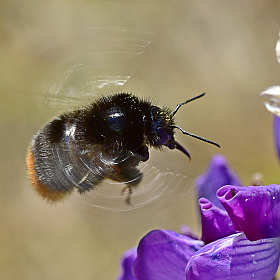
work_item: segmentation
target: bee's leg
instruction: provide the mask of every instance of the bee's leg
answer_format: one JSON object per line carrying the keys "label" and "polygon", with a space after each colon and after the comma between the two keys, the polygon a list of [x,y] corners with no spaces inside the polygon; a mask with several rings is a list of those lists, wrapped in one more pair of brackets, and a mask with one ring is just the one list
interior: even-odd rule
{"label": "bee's leg", "polygon": [[126,203],[131,205],[131,196],[133,191],[131,190],[134,188],[139,184],[143,177],[143,175],[141,171],[139,169],[135,168],[131,168],[128,170],[122,171],[122,175],[124,180],[125,183],[126,181],[126,186],[123,188],[122,193],[123,194],[128,188],[128,194],[126,199]]}
{"label": "bee's leg", "polygon": [[125,199],[126,204],[132,205],[131,202],[132,188],[132,186],[130,185],[125,186],[122,190],[122,195],[128,188],[128,194],[126,200]]}

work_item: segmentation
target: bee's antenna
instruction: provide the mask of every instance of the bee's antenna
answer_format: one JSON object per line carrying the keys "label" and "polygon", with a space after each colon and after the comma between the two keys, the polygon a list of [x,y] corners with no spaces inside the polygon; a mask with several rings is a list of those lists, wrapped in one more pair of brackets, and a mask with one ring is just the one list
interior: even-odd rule
{"label": "bee's antenna", "polygon": [[184,134],[192,137],[205,142],[209,143],[218,147],[221,148],[221,146],[217,143],[202,137],[196,135],[191,133],[187,132],[181,128],[177,126],[173,126],[171,127],[179,129],[183,134]]}
{"label": "bee's antenna", "polygon": [[204,93],[203,93],[199,95],[187,100],[183,102],[178,104],[175,109],[170,115],[171,118],[176,114],[180,107],[188,103],[204,96],[206,94]]}

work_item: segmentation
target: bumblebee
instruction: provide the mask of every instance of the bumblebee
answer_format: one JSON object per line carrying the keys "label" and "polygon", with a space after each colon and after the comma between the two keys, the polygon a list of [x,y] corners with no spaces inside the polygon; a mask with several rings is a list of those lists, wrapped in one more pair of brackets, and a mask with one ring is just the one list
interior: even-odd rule
{"label": "bumblebee", "polygon": [[36,192],[49,202],[56,202],[62,200],[76,188],[81,195],[91,190],[106,178],[127,184],[124,189],[129,191],[126,202],[130,204],[132,189],[139,184],[143,176],[142,172],[138,168],[139,163],[149,160],[149,147],[159,149],[165,146],[171,149],[177,149],[184,153],[187,157],[191,158],[187,150],[174,139],[174,129],[179,129],[182,133],[220,147],[217,143],[187,132],[175,125],[174,116],[181,106],[203,96],[204,93],[177,105],[176,109],[172,112],[169,108],[160,108],[148,100],[142,99],[130,93],[119,93],[103,96],[96,100],[89,106],[66,113],[61,114],[43,127],[33,138],[27,153],[27,164],[29,177]]}

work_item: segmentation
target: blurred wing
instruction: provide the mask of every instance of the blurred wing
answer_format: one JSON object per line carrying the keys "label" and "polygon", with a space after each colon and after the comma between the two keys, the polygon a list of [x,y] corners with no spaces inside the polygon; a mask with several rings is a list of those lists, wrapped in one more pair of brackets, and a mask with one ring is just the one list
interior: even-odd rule
{"label": "blurred wing", "polygon": [[96,28],[84,31],[56,44],[50,46],[39,53],[28,67],[24,81],[32,81],[32,83],[24,86],[28,94],[32,94],[43,107],[52,108],[69,108],[91,102],[97,95],[121,91],[126,82],[130,79],[136,64],[139,58],[151,41],[147,39],[152,34],[140,33],[130,31],[107,28]]}
{"label": "blurred wing", "polygon": [[51,160],[55,160],[53,173],[58,173],[53,176],[63,182],[64,188],[67,188],[67,184],[77,187],[79,192],[83,193],[92,189],[106,178],[108,178],[118,182],[129,184],[136,184],[141,180],[142,176],[141,172],[137,168],[140,161],[138,157],[128,150],[119,151],[111,150],[105,150],[102,145],[89,144],[83,145],[75,139],[75,127],[72,126],[65,129],[64,140],[58,143],[53,143],[51,149],[52,153]]}

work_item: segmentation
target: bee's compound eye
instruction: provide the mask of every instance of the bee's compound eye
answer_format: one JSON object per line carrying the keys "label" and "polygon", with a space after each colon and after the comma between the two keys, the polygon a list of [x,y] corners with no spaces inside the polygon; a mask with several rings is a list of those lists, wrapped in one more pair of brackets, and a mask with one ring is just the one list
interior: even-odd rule
{"label": "bee's compound eye", "polygon": [[171,140],[171,136],[167,134],[165,130],[161,127],[158,127],[157,130],[158,134],[160,138],[160,145],[167,145],[170,140]]}

